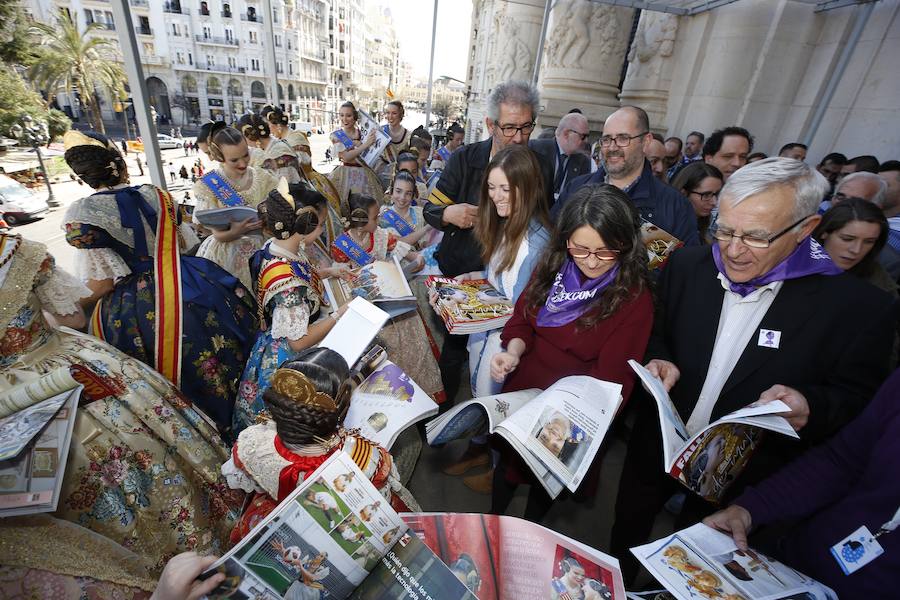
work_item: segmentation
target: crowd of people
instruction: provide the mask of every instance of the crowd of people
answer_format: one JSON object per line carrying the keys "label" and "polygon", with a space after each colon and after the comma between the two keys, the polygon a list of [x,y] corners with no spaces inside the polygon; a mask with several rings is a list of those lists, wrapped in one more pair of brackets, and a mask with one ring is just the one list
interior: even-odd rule
{"label": "crowd of people", "polygon": [[[244,207],[256,211],[221,228],[203,227],[158,186],[133,186],[117,144],[99,133],[69,131],[64,138],[66,163],[95,192],[69,206],[64,222],[67,242],[76,249],[76,274],[60,271],[43,245],[7,231],[0,236],[0,390],[65,366],[87,374],[94,383],[79,405],[59,509],[51,516],[0,520],[0,583],[38,594],[54,585],[68,596],[197,598],[222,579],[195,580],[200,571],[239,540],[334,451],[349,452],[393,508],[422,510],[406,486],[422,441],[415,430],[388,450],[341,426],[351,400],[355,367],[320,344],[346,311],[330,304],[321,282],[328,277],[350,279],[360,266],[397,257],[419,299],[418,309],[390,320],[376,339],[388,356],[444,409],[467,398],[549,386],[567,375],[586,375],[621,385],[627,449],[616,500],[610,552],[620,560],[627,586],[640,568],[627,549],[649,540],[655,517],[676,498],[677,526],[701,521],[732,534],[742,549],[748,540],[849,597],[882,597],[898,583],[900,544],[890,525],[900,502],[900,484],[890,476],[900,427],[897,398],[898,288],[900,273],[900,162],[830,153],[812,168],[803,143],[786,143],[775,158],[754,152],[754,136],[739,126],[663,139],[640,107],[625,106],[609,115],[592,146],[590,121],[577,109],[562,117],[552,134],[531,140],[541,104],[536,87],[512,80],[495,86],[486,102],[487,139],[463,145],[464,131],[454,123],[440,149],[425,128],[406,129],[401,101],[384,106],[386,145],[375,161],[363,160],[378,132],[360,133],[357,107],[346,101],[330,138],[339,166],[326,176],[314,170],[309,141],[278,107],[203,126],[195,144],[217,166],[192,173],[195,212]],[[662,444],[655,404],[636,382],[628,361],[636,360],[662,381],[690,435],[739,407],[781,400],[800,439],[769,435],[729,489],[723,511],[679,486],[660,466]],[[539,523],[554,503],[505,441],[480,434],[443,472],[463,479],[466,486],[491,496],[491,513],[503,515],[519,485],[530,485],[524,517]],[[470,336],[449,335],[431,307],[421,272],[462,279],[486,279],[515,306],[504,327]],[[860,525],[877,534],[885,556],[846,576],[828,550]],[[641,228],[648,223],[676,238],[680,247],[652,271]],[[609,492],[599,487],[599,455],[574,495],[576,503]],[[430,510],[454,511],[451,501]]]}

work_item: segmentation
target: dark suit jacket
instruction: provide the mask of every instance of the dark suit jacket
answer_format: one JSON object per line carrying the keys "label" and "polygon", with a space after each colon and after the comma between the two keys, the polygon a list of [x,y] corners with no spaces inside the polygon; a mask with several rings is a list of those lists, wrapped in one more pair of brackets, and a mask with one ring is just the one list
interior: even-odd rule
{"label": "dark suit jacket", "polygon": [[[662,182],[653,175],[649,162],[645,160],[641,175],[628,189],[626,193],[631,199],[643,220],[647,221],[666,231],[681,241],[687,246],[695,246],[700,244],[697,219],[690,202],[674,188]],[[575,191],[586,185],[595,184],[603,184],[606,176],[602,169],[594,173],[587,173],[567,183],[551,213],[554,222],[562,208]]]}
{"label": "dark suit jacket", "polygon": [[[558,145],[555,138],[533,140],[529,142],[529,147],[539,155],[546,162],[552,167],[552,177],[550,180],[550,197],[552,200],[552,187],[555,180],[558,155]],[[563,189],[565,184],[586,173],[590,173],[590,158],[584,154],[579,152],[569,156],[566,165],[566,174],[563,183]]]}
{"label": "dark suit jacket", "polygon": [[[758,332],[754,332],[725,385],[711,415],[711,422],[758,399],[761,393],[777,383],[795,388],[805,396],[810,406],[809,422],[800,432],[800,442],[775,434],[768,435],[738,481],[749,482],[764,477],[812,444],[823,441],[861,412],[888,374],[894,331],[892,301],[888,294],[849,274],[833,276],[814,275],[786,281],[757,328],[782,332],[778,349],[758,346]],[[671,361],[680,369],[681,377],[669,394],[685,423],[690,416],[705,381],[717,333],[724,293],[709,247],[683,248],[673,254],[662,273],[658,285],[659,304],[645,360],[657,358]],[[735,485],[731,493],[743,486]]]}

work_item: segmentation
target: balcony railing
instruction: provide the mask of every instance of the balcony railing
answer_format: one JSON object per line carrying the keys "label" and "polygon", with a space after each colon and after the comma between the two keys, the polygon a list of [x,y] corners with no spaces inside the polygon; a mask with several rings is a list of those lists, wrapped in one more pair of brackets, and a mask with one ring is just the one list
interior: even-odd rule
{"label": "balcony railing", "polygon": [[191,70],[196,70],[227,73],[236,73],[241,74],[246,73],[247,69],[244,67],[233,67],[225,65],[218,65],[195,62],[193,66],[188,68]]}
{"label": "balcony railing", "polygon": [[135,32],[139,35],[152,36],[153,32],[152,28],[148,27],[138,27]]}
{"label": "balcony railing", "polygon": [[139,7],[148,8],[149,4],[148,0],[130,0],[130,5],[135,7]]}
{"label": "balcony railing", "polygon": [[206,36],[195,34],[194,38],[198,43],[214,45],[239,46],[238,40],[231,38],[216,36]]}
{"label": "balcony railing", "polygon": [[241,13],[241,20],[247,22],[263,23],[262,18],[260,14],[255,14]]}
{"label": "balcony railing", "polygon": [[169,64],[169,60],[164,57],[153,55],[141,56],[141,61],[143,64],[164,66]]}
{"label": "balcony railing", "polygon": [[92,23],[96,25],[101,29],[111,31],[115,31],[115,23],[97,22]]}
{"label": "balcony railing", "polygon": [[163,6],[164,12],[169,13],[176,14],[189,15],[190,11],[182,7],[180,3],[176,3],[166,2]]}
{"label": "balcony railing", "polygon": [[221,17],[226,18],[232,18],[233,16],[233,12],[229,11],[220,11],[220,13]]}

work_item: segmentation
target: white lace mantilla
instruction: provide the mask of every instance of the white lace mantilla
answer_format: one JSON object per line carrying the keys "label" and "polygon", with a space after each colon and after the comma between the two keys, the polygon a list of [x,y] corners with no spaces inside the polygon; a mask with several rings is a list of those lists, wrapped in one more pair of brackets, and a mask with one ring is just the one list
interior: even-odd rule
{"label": "white lace mantilla", "polygon": [[290,307],[280,306],[276,306],[272,313],[271,334],[273,338],[285,338],[289,340],[298,340],[307,334],[310,317],[310,313],[306,302]]}
{"label": "white lace mantilla", "polygon": [[44,309],[55,315],[63,316],[77,313],[82,311],[79,300],[92,295],[91,291],[73,276],[55,265],[50,276],[45,282],[35,288],[35,292]]}
{"label": "white lace mantilla", "polygon": [[[96,226],[102,229],[118,241],[126,245],[130,248],[134,248],[134,236],[131,230],[123,227],[114,191],[98,192],[88,197],[77,200],[67,209],[63,222],[63,230],[66,225],[79,223]],[[159,200],[155,186],[147,184],[136,187],[139,192],[154,210],[159,211]],[[155,236],[146,220],[142,218],[144,227],[144,233],[151,253],[155,243]]]}
{"label": "white lace mantilla", "polygon": [[84,249],[78,248],[75,254],[75,273],[82,282],[93,280],[100,281],[111,278],[114,282],[131,274],[131,270],[119,254],[110,248],[96,248]]}

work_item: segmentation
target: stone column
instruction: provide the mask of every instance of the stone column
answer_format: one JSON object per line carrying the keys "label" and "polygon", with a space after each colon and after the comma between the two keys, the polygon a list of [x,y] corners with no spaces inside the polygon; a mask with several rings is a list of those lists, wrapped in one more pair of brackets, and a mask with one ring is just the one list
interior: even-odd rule
{"label": "stone column", "polygon": [[620,96],[622,105],[636,105],[644,109],[648,114],[652,131],[666,132],[666,112],[672,73],[671,60],[674,51],[678,22],[677,15],[643,10],[635,36],[627,58],[629,63],[627,73]]}
{"label": "stone column", "polygon": [[607,116],[619,107],[618,87],[622,66],[625,58],[634,9],[609,6],[585,0],[559,0],[552,10],[545,45],[539,86],[545,108],[541,117],[541,126],[553,126],[572,108],[579,107],[590,121],[592,130],[599,130]]}

